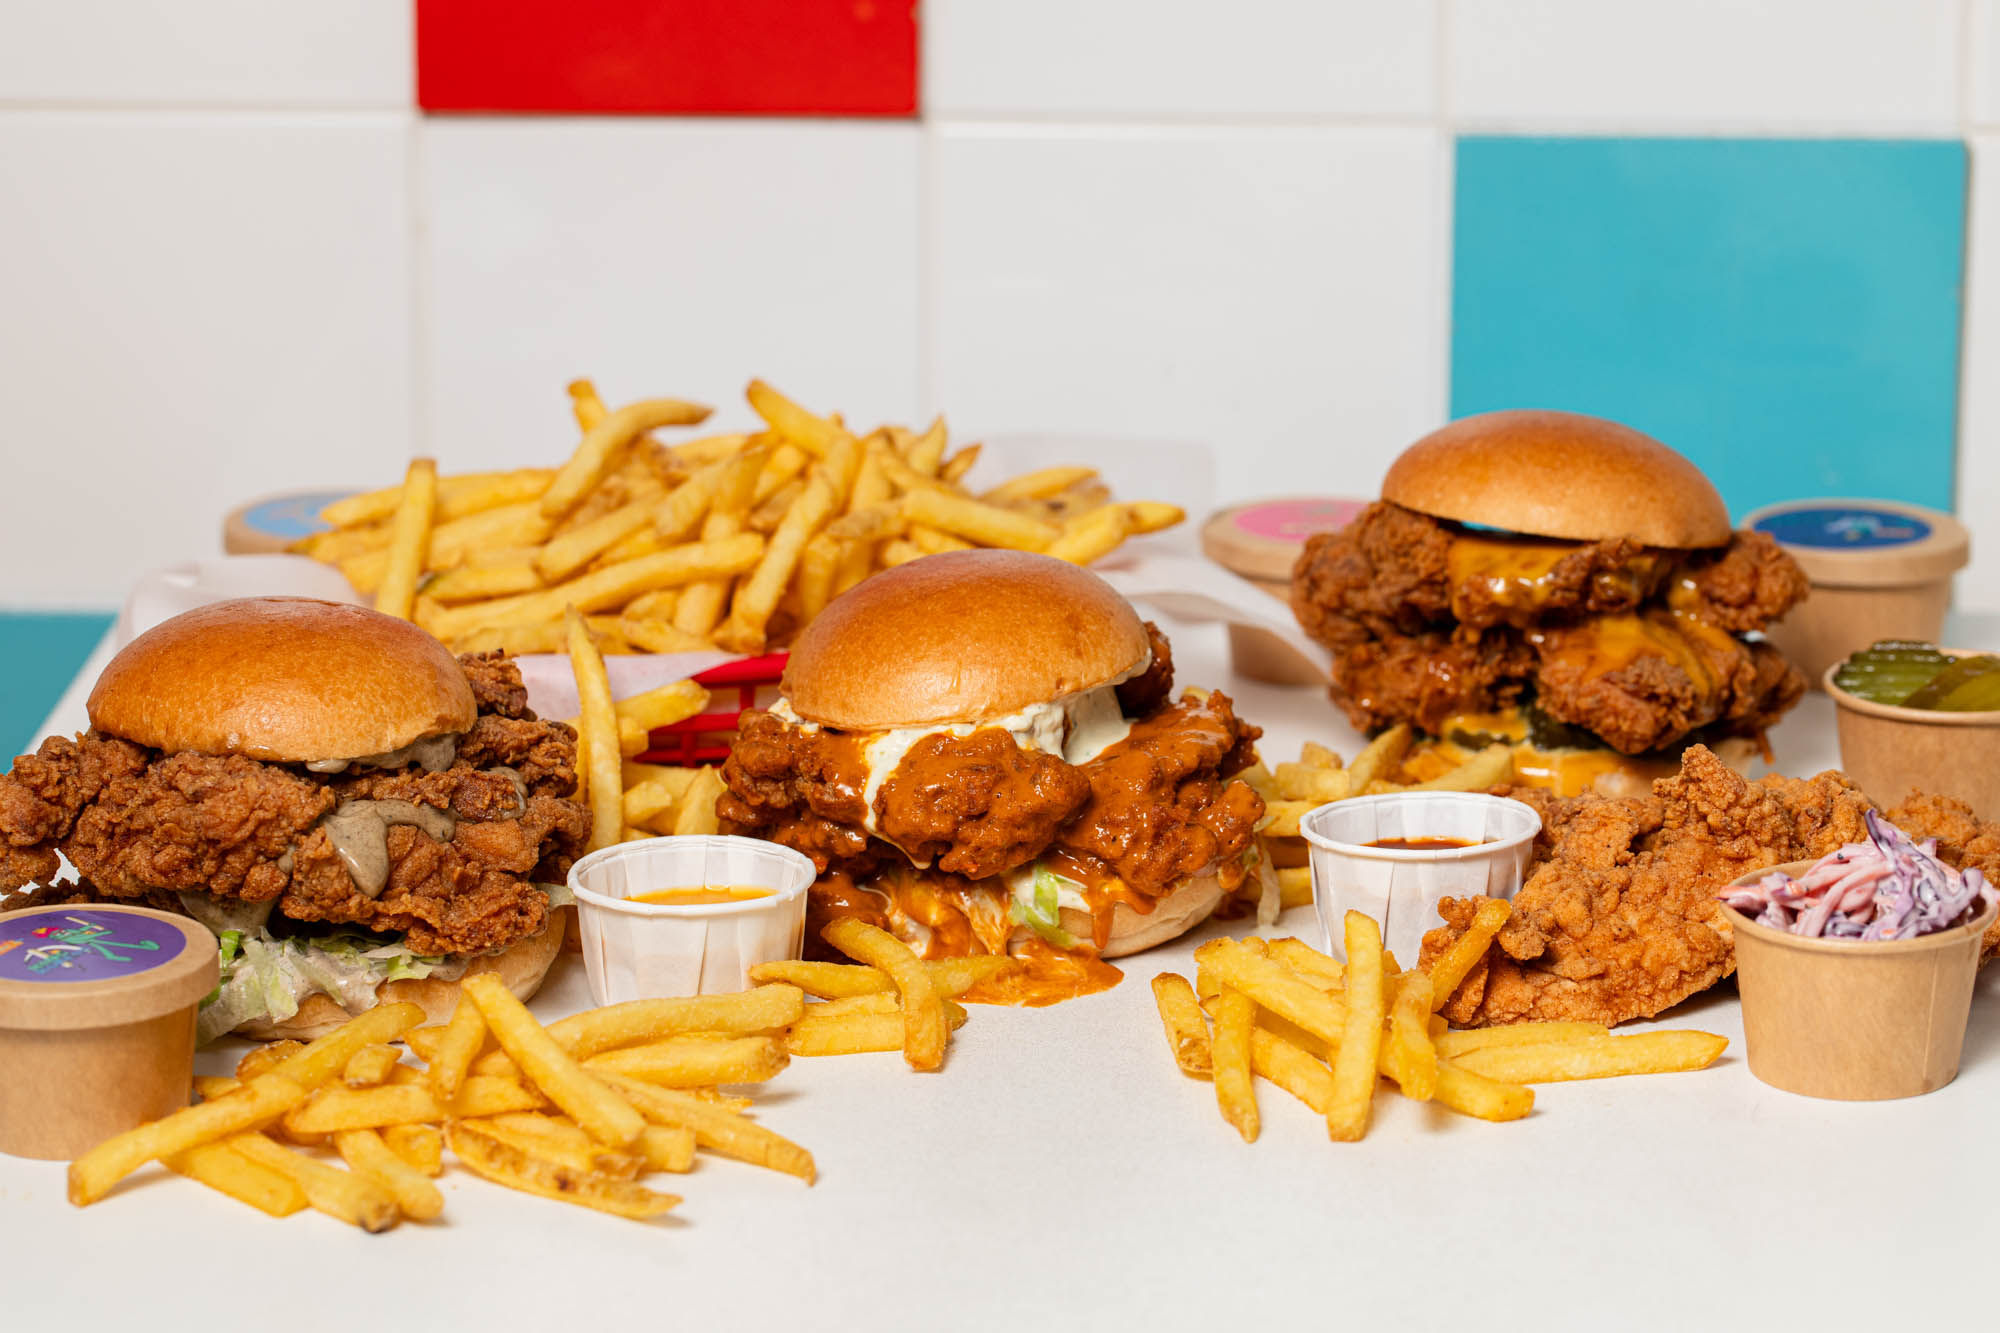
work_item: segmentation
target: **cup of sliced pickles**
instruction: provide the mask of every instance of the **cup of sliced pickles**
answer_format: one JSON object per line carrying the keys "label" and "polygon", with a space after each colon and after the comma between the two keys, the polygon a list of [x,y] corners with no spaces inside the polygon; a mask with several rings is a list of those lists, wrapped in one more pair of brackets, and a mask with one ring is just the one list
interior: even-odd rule
{"label": "cup of sliced pickles", "polygon": [[1964,800],[1982,819],[2000,818],[2000,653],[1950,649],[1910,640],[1882,640],[1827,669],[1822,684],[1835,703],[1842,768],[1878,803],[1895,804],[1915,788]]}

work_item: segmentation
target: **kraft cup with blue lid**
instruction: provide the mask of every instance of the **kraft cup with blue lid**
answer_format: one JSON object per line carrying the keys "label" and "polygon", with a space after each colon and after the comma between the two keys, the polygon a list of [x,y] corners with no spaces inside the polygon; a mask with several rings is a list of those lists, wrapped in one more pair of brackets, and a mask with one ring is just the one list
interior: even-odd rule
{"label": "kraft cup with blue lid", "polygon": [[[1361,911],[1381,924],[1384,945],[1404,967],[1415,967],[1424,933],[1443,924],[1436,905],[1441,897],[1491,896],[1510,899],[1520,888],[1540,818],[1533,808],[1515,800],[1472,793],[1410,791],[1344,799],[1317,807],[1300,819],[1300,833],[1307,840],[1316,913],[1333,955],[1344,961],[1344,915],[1349,910]],[[1436,850],[1407,850],[1366,846],[1375,840],[1445,838],[1467,841],[1474,845]]]}
{"label": "kraft cup with blue lid", "polygon": [[1879,639],[1938,640],[1950,601],[1953,577],[1970,559],[1970,535],[1965,526],[1949,514],[1897,501],[1857,498],[1817,498],[1766,506],[1745,516],[1744,527],[1770,536],[1796,561],[1810,582],[1810,596],[1763,633],[1817,688],[1827,668]]}
{"label": "kraft cup with blue lid", "polygon": [[[567,881],[576,898],[581,946],[594,1003],[601,1005],[639,999],[737,992],[750,987],[749,969],[761,963],[799,958],[802,945],[808,890],[818,874],[811,859],[777,843],[732,836],[672,836],[622,843],[587,855],[573,864]],[[636,895],[663,890],[707,887],[762,888],[770,895],[707,905],[663,905],[629,901]]]}

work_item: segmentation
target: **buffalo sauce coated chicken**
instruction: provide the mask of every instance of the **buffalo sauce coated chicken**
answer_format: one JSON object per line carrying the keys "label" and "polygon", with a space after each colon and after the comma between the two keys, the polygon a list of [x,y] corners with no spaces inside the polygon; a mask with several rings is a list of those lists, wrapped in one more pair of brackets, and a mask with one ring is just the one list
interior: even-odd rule
{"label": "buffalo sauce coated chicken", "polygon": [[[588,837],[588,811],[574,800],[575,733],[530,713],[517,668],[496,653],[461,659],[479,708],[450,765],[431,772],[417,764],[325,774],[297,765],[185,752],[166,755],[99,732],[49,740],[0,779],[0,893],[41,886],[0,902],[7,909],[43,902],[129,900],[179,910],[178,893],[195,892],[275,906],[278,915],[296,922],[328,922],[403,934],[418,954],[478,953],[538,934],[547,922],[548,897],[534,882],[560,882]],[[329,833],[328,817],[345,802],[407,802],[447,818],[432,824],[445,838],[406,822],[387,828],[385,881],[375,894],[362,891]],[[78,869],[80,884],[55,884],[59,851]]]}
{"label": "buffalo sauce coated chicken", "polygon": [[1587,730],[1626,755],[1658,750],[1698,731],[1756,737],[1803,696],[1804,677],[1767,643],[1738,636],[1762,629],[1804,598],[1808,586],[1800,568],[1765,534],[1741,531],[1716,550],[1663,550],[1627,539],[1563,542],[1489,535],[1380,500],[1344,529],[1311,538],[1294,569],[1293,606],[1304,628],[1334,653],[1332,694],[1358,728],[1371,731],[1398,721],[1440,734],[1452,718],[1498,712],[1528,701],[1559,723]]}
{"label": "buffalo sauce coated chicken", "polygon": [[1008,877],[1039,863],[1082,888],[1101,945],[1117,904],[1143,912],[1187,879],[1213,872],[1234,888],[1264,805],[1235,775],[1254,762],[1259,729],[1238,719],[1226,694],[1191,691],[1171,702],[1172,664],[1167,642],[1149,623],[1153,654],[1147,670],[1116,687],[1128,732],[1123,738],[1076,763],[1023,744],[1008,730],[988,725],[933,730],[909,745],[869,798],[869,736],[796,723],[774,713],[748,712],[723,774],[726,790],[717,805],[726,830],[774,840],[810,855],[822,876],[813,893],[814,916],[857,915],[917,936],[930,957],[1005,951],[1015,923],[1008,919]]}

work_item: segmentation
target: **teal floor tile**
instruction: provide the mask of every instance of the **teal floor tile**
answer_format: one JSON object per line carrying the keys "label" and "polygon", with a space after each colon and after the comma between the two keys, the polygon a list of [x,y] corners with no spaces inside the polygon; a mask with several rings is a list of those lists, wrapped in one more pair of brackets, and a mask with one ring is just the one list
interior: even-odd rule
{"label": "teal floor tile", "polygon": [[42,738],[35,732],[115,618],[110,612],[0,612],[0,740],[8,746],[6,757],[33,750]]}
{"label": "teal floor tile", "polygon": [[1584,139],[1472,136],[1457,142],[1451,393],[1452,416],[1510,407],[1562,408],[1611,417],[1656,435],[1707,470],[1736,514],[1772,501],[1823,495],[1879,496],[1950,509],[1953,497],[1967,159],[1959,141]]}

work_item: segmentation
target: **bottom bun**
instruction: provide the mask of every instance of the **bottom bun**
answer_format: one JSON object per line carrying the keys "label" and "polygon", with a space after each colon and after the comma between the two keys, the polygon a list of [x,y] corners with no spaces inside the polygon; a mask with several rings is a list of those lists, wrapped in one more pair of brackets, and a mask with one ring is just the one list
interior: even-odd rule
{"label": "bottom bun", "polygon": [[[549,925],[538,935],[524,939],[497,954],[472,959],[464,975],[495,973],[515,996],[525,1002],[536,992],[563,946],[566,914],[560,911],[550,914]],[[304,998],[294,1016],[281,1022],[253,1021],[236,1027],[235,1034],[255,1040],[311,1040],[331,1032],[361,1011],[350,1011],[322,992]],[[448,1022],[461,994],[461,980],[422,978],[387,981],[378,988],[374,1004],[415,1003],[424,1009],[428,1026]]]}
{"label": "bottom bun", "polygon": [[[1115,905],[1108,941],[1099,956],[1109,959],[1140,952],[1172,940],[1207,919],[1227,895],[1214,873],[1188,879],[1154,903],[1152,911],[1139,914],[1123,903]],[[1065,907],[1060,913],[1062,927],[1083,941],[1092,938],[1092,922],[1088,913]]]}

